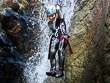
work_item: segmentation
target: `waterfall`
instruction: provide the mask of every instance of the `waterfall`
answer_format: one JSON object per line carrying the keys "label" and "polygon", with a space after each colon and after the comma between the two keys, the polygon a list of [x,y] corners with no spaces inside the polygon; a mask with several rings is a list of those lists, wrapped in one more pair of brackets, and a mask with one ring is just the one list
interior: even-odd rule
{"label": "waterfall", "polygon": [[[46,16],[45,9],[45,7],[51,4],[56,5],[56,4],[60,4],[61,8],[62,7],[61,9],[65,17],[65,21],[67,25],[67,29],[68,31],[70,24],[71,26],[71,17],[72,19],[75,4],[74,0],[58,0],[60,1],[55,0],[49,1],[51,0],[40,0],[41,3],[45,5],[41,5],[39,13],[40,14],[39,19],[40,29],[42,35],[40,36],[40,40],[39,49],[38,53],[29,58],[27,63],[26,64],[26,68],[24,70],[24,76],[26,77],[27,81],[27,83],[48,83],[50,82],[46,82],[46,78],[48,78],[45,73],[47,72],[45,71],[49,71],[50,65],[49,61],[47,57],[48,57],[48,50],[50,38],[49,37],[49,29],[47,25],[47,20],[48,20]],[[55,83],[54,81],[53,83]]]}

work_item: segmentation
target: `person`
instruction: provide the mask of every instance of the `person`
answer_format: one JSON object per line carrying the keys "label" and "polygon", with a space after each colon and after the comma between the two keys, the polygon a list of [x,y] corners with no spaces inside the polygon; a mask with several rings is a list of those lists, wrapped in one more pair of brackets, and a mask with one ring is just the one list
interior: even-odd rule
{"label": "person", "polygon": [[[66,29],[66,25],[63,14],[61,13],[60,6],[58,5],[56,5],[56,7],[53,5],[51,5],[47,7],[46,12],[47,16],[49,20],[48,25],[49,28],[52,32],[52,37],[50,43],[54,42],[54,44],[52,48],[53,49],[50,49],[51,45],[50,45],[49,49],[49,53],[48,58],[50,61],[50,71],[46,72],[46,75],[49,76],[55,77],[58,78],[64,76],[64,53],[67,46],[69,44],[68,39],[69,37]],[[58,73],[56,73],[56,60],[55,56],[57,52],[58,51],[59,67]]]}

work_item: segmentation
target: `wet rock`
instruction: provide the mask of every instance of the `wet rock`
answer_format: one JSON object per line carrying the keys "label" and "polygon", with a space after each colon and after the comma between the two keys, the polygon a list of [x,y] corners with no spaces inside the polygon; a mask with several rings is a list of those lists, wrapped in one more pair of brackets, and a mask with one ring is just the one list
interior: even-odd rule
{"label": "wet rock", "polygon": [[[66,64],[66,75],[67,79],[66,82],[69,83],[69,82],[76,83],[109,83],[109,75],[107,74],[109,66],[105,66],[107,62],[109,65],[109,60],[108,58],[110,54],[109,53],[109,38],[110,38],[109,34],[110,28],[109,26],[110,22],[109,17],[110,1],[108,0],[104,1],[100,0],[99,1],[93,0],[77,0],[76,5],[79,7],[75,7],[78,9],[75,12],[73,19],[72,25],[70,30],[74,37],[70,38],[73,51],[73,55],[67,55],[69,54],[67,51]],[[105,16],[106,18],[106,27],[104,23],[105,23]],[[108,9],[107,7],[108,4]],[[107,31],[107,35],[106,33]],[[107,44],[107,48],[106,46]]]}
{"label": "wet rock", "polygon": [[[25,67],[25,64],[24,64],[26,61],[25,57],[22,52],[26,50],[22,47],[26,47],[23,44],[24,40],[25,42],[24,36],[26,36],[27,39],[27,36],[23,34],[25,33],[23,32],[26,32],[27,28],[26,30],[27,22],[26,23],[27,19],[28,18],[26,18],[22,16],[17,12],[13,11],[13,10],[9,8],[4,11],[4,12],[0,14],[0,19],[1,17],[0,21],[1,23],[0,30],[0,64],[1,62],[0,67],[0,83],[18,83],[18,82],[22,83],[23,75],[22,76],[23,72],[23,68]],[[25,34],[29,33],[28,32],[26,33]],[[29,35],[28,38],[29,40]]]}

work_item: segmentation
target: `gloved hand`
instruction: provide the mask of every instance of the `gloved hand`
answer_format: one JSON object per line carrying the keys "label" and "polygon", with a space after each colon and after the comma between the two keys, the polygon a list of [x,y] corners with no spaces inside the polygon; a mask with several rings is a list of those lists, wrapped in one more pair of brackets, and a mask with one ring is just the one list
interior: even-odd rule
{"label": "gloved hand", "polygon": [[58,5],[56,5],[56,10],[60,10],[60,6]]}

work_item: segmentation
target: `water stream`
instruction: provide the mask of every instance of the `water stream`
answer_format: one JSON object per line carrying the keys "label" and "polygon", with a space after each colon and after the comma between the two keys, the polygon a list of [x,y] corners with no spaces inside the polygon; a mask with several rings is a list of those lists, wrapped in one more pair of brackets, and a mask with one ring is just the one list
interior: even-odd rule
{"label": "water stream", "polygon": [[42,35],[40,36],[40,40],[38,52],[36,54],[29,58],[27,63],[26,64],[26,68],[24,70],[24,76],[26,77],[27,81],[27,83],[57,83],[53,81],[54,82],[48,82],[50,81],[46,78],[48,78],[45,73],[45,72],[49,70],[50,66],[49,61],[47,58],[48,56],[49,38],[50,40],[49,35],[49,30],[47,24],[48,20],[46,16],[45,10],[46,6],[51,5],[49,4],[57,5],[55,4],[60,4],[61,8],[62,11],[65,17],[65,20],[67,25],[67,29],[68,31],[70,24],[71,26],[71,19],[74,13],[73,14],[75,4],[74,0],[58,0],[60,1],[54,0],[40,0],[41,4],[44,4],[40,6],[40,9],[39,14],[40,14],[39,18],[39,22],[38,22],[40,26],[40,30]]}

